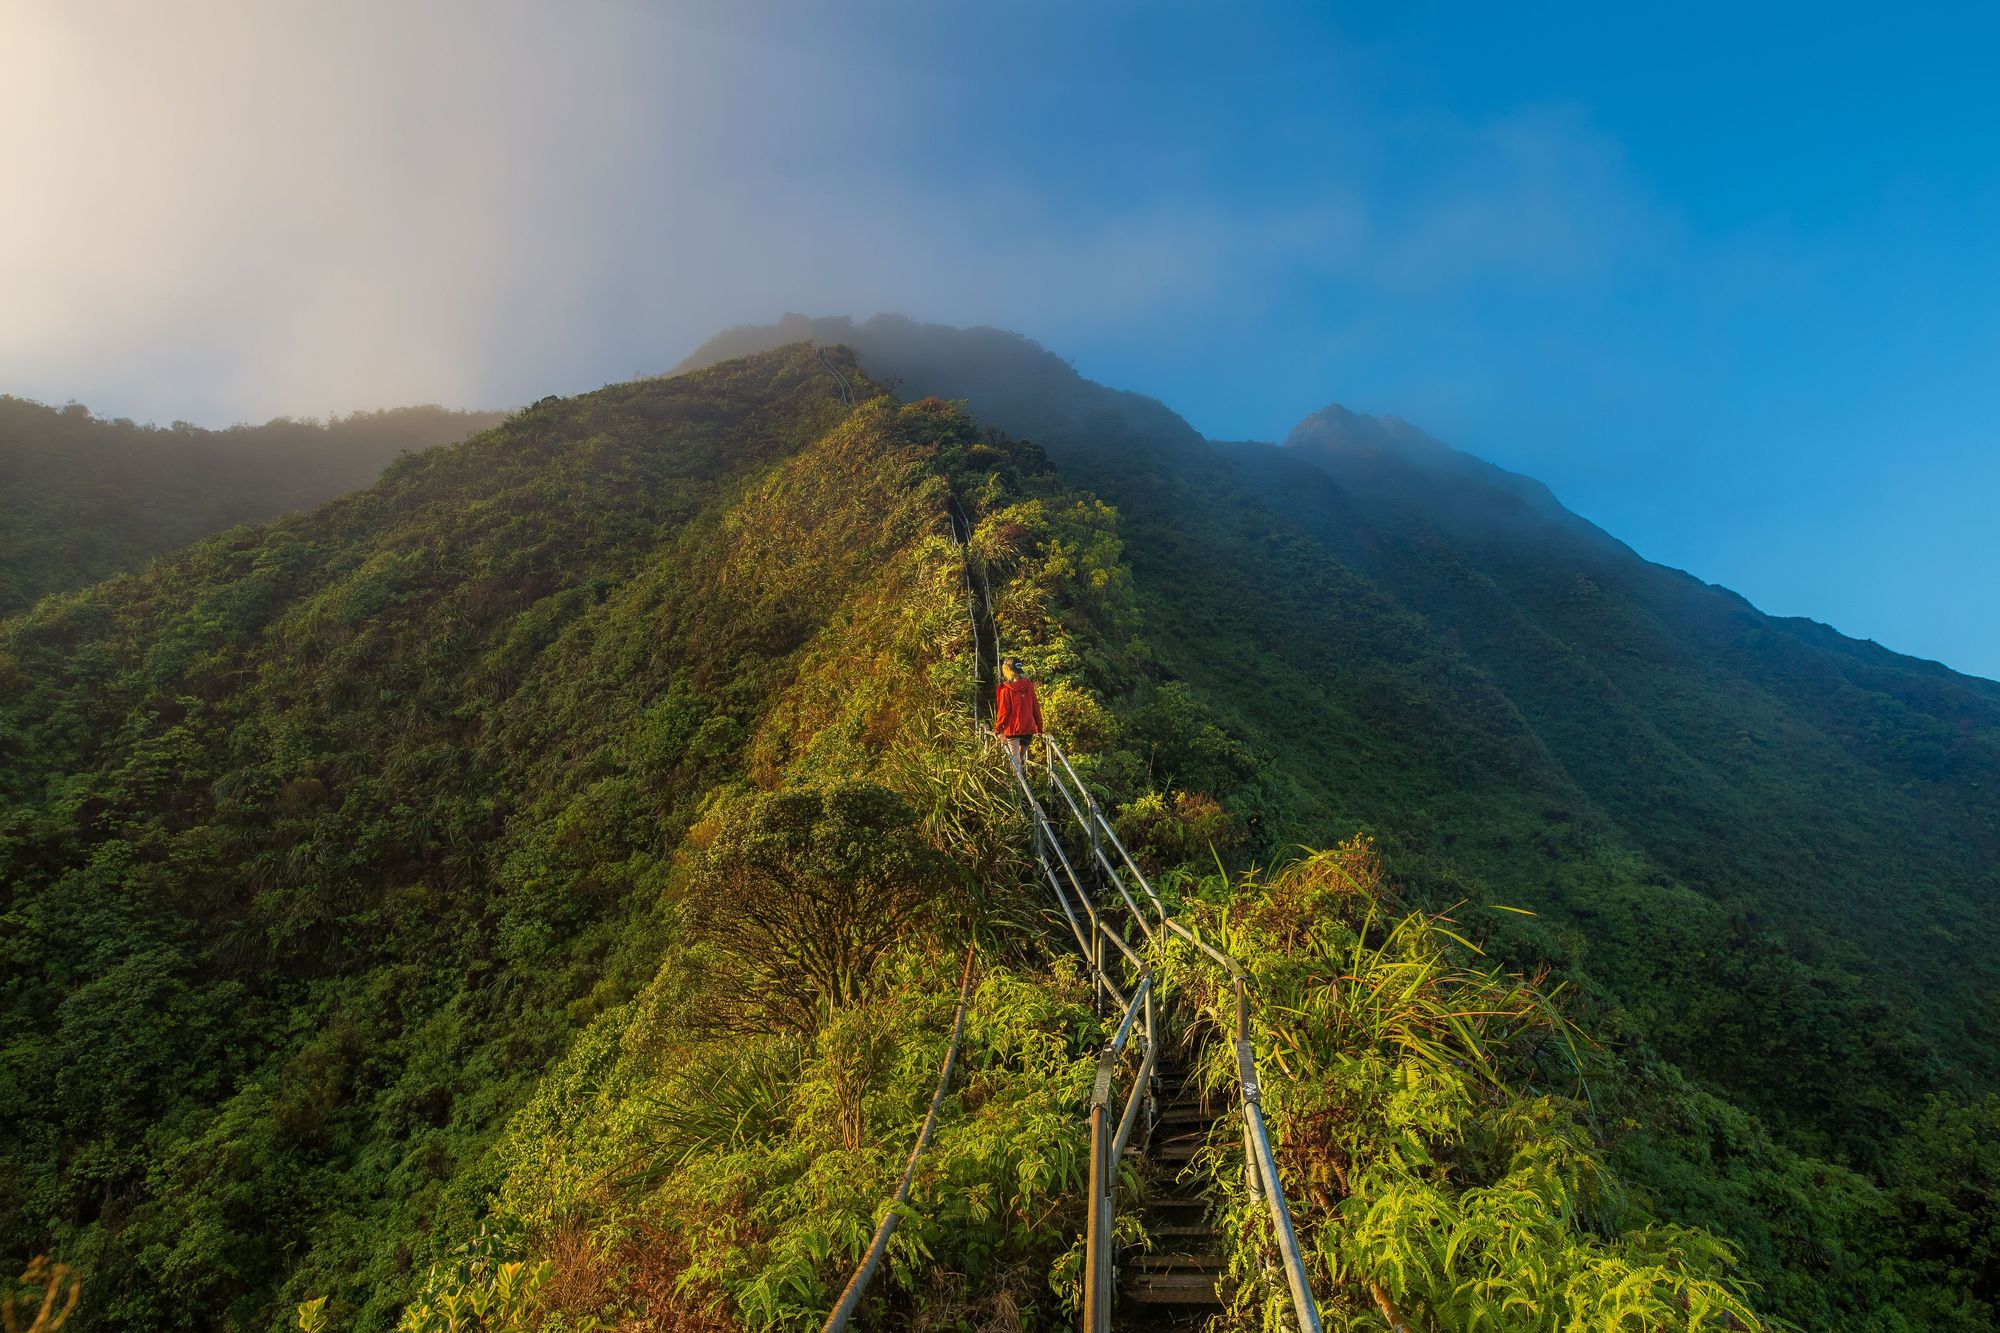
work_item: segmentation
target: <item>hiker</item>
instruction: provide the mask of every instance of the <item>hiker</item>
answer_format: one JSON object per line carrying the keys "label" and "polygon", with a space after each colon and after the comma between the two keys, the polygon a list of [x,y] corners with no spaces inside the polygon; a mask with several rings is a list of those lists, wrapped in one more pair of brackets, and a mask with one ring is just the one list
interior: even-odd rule
{"label": "hiker", "polygon": [[996,691],[996,713],[994,729],[1006,742],[1017,765],[1025,760],[1031,738],[1041,733],[1043,724],[1034,684],[1025,675],[1020,658],[1010,656],[1001,662],[1002,681]]}

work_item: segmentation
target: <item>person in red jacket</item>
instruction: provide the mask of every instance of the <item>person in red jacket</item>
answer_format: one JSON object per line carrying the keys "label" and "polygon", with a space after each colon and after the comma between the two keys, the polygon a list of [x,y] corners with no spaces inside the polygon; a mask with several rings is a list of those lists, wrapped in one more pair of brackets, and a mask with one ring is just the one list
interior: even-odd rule
{"label": "person in red jacket", "polygon": [[1030,740],[1044,729],[1034,683],[1025,677],[1020,659],[1011,657],[1001,663],[1002,681],[996,691],[995,732],[1005,740],[1017,762],[1025,760]]}

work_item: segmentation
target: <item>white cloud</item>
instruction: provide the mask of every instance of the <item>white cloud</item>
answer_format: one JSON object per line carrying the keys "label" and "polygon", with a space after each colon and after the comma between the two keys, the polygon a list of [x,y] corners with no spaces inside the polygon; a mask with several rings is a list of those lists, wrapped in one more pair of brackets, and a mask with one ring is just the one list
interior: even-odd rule
{"label": "white cloud", "polygon": [[1423,299],[1490,279],[1584,281],[1615,260],[1633,217],[1615,155],[1572,120],[1544,115],[1482,127],[1426,126],[1417,148],[1445,165],[1416,189],[1304,170],[1262,199],[1190,188],[1114,205],[1036,180],[1032,163],[933,180],[894,140],[952,90],[933,68],[900,71],[828,43],[835,20],[790,10],[777,39],[725,7],[364,0],[331,7],[249,0],[148,6],[91,0],[18,0],[0,16],[0,170],[14,201],[0,213],[0,389],[82,397],[100,409],[214,420],[428,399],[467,404],[515,401],[665,366],[715,328],[788,310],[876,311],[1017,327],[1046,336],[1132,332],[1252,306],[1306,280]]}
{"label": "white cloud", "polygon": [[0,215],[0,361],[34,379],[117,383],[141,401],[271,411],[423,397],[461,398],[477,385],[500,321],[533,313],[546,326],[570,321],[607,233],[567,193],[595,173],[639,113],[642,68],[613,30],[578,42],[553,9],[524,6],[114,5],[65,3],[10,7],[0,39],[0,167],[14,200]]}

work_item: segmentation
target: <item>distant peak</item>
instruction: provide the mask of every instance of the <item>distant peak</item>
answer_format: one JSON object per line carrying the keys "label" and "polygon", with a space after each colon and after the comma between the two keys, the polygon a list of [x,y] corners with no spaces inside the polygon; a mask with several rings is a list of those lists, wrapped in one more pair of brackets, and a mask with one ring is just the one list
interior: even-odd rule
{"label": "distant peak", "polygon": [[1315,448],[1354,453],[1389,453],[1415,460],[1438,462],[1457,452],[1418,427],[1397,416],[1356,413],[1335,402],[1299,422],[1283,441],[1287,448]]}
{"label": "distant peak", "polygon": [[1301,421],[1287,436],[1283,446],[1313,460],[1350,486],[1417,487],[1432,507],[1448,503],[1461,520],[1476,515],[1481,524],[1521,521],[1551,522],[1599,542],[1615,541],[1563,506],[1543,483],[1500,467],[1448,445],[1402,418],[1355,413],[1339,404],[1332,404]]}

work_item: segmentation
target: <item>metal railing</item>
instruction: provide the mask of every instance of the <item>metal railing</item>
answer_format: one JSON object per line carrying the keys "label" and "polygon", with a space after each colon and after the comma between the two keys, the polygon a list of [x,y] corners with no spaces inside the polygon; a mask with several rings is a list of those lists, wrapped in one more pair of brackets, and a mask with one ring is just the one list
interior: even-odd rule
{"label": "metal railing", "polygon": [[[1008,756],[1033,826],[1036,859],[1056,898],[1092,977],[1093,1004],[1101,992],[1120,1021],[1099,1053],[1088,1117],[1090,1151],[1083,1321],[1085,1333],[1108,1333],[1112,1296],[1116,1168],[1144,1113],[1149,1135],[1157,1109],[1153,1083],[1160,1049],[1154,967],[1107,920],[1068,856],[1042,802],[1037,799],[1020,756]],[[1301,1333],[1321,1333],[1321,1326],[1263,1118],[1243,976],[1235,961],[1174,920],[1054,738],[1043,735],[1048,789],[1060,797],[1088,838],[1090,856],[1119,896],[1148,947],[1158,947],[1169,933],[1188,942],[1228,971],[1236,998],[1236,1063],[1243,1114],[1246,1176],[1252,1196],[1267,1200]],[[899,1181],[867,1251],[823,1325],[822,1333],[842,1333],[881,1265],[913,1182],[915,1169],[931,1140],[950,1081],[969,1003],[976,942],[968,947],[951,1034],[934,1095]],[[1109,1115],[1119,1068],[1136,1034],[1140,1061],[1113,1128]],[[821,365],[834,377],[846,405],[853,406],[852,390],[823,350],[814,346]],[[968,559],[965,574],[975,653],[979,646],[979,617]],[[1129,968],[1129,996],[1122,991],[1107,965],[1113,954]],[[1125,881],[1137,884],[1158,920],[1152,923]],[[963,553],[969,533],[957,531],[963,515],[954,514],[954,538]],[[975,698],[974,730],[990,737]],[[1125,869],[1123,875],[1106,850],[1107,840]],[[990,593],[985,609],[991,626]]]}
{"label": "metal railing", "polygon": [[902,1207],[907,1203],[915,1169],[930,1141],[948,1087],[959,1046],[970,997],[976,943],[968,946],[953,1027],[936,1090],[891,1202],[884,1211],[869,1248],[825,1322],[822,1333],[838,1333],[846,1327],[885,1256]]}
{"label": "metal railing", "polygon": [[[1108,1333],[1111,1300],[1115,1171],[1143,1110],[1149,1135],[1157,1107],[1152,1084],[1160,1045],[1153,968],[1099,913],[1029,781],[1023,760],[1010,751],[1009,760],[1033,824],[1036,859],[1060,906],[1092,977],[1093,1002],[1101,991],[1122,1015],[1113,1036],[1099,1054],[1089,1113],[1090,1156],[1083,1325],[1085,1333]],[[1236,1063],[1243,1116],[1246,1181],[1252,1194],[1267,1201],[1300,1333],[1321,1333],[1320,1319],[1263,1118],[1243,974],[1235,961],[1174,920],[1054,738],[1043,734],[1048,789],[1059,794],[1088,837],[1090,855],[1123,902],[1149,946],[1158,947],[1169,933],[1181,938],[1221,966],[1231,978],[1236,1000]],[[1140,1064],[1114,1130],[1109,1130],[1109,1110],[1118,1067],[1135,1028],[1140,1040]],[[954,538],[961,551],[975,654],[980,650],[980,604],[974,588],[968,545],[970,519],[954,513]],[[1123,995],[1106,968],[1106,940],[1133,971],[1131,996]],[[983,607],[996,658],[999,650],[989,587]],[[1158,921],[1153,925],[1126,883],[1126,875],[1139,887]],[[991,736],[981,717],[980,700],[974,697],[974,731]],[[1106,850],[1107,841],[1126,871],[1122,875]],[[1076,897],[1074,906],[1062,883],[1065,877]],[[1058,762],[1070,785],[1056,772]]]}
{"label": "metal railing", "polygon": [[824,348],[815,343],[812,345],[820,365],[834,378],[838,392],[845,406],[851,409],[856,405],[854,393],[845,375],[836,367],[828,356]]}
{"label": "metal railing", "polygon": [[[1011,761],[1035,825],[1037,857],[1093,970],[1094,981],[1116,998],[1121,998],[1103,967],[1102,943],[1094,950],[1086,940],[1110,939],[1139,974],[1116,1035],[1101,1054],[1090,1114],[1092,1143],[1091,1204],[1086,1239],[1085,1332],[1102,1333],[1109,1320],[1113,1208],[1111,1177],[1134,1125],[1143,1089],[1148,1089],[1157,1051],[1153,968],[1104,922],[1065,853],[1018,760]],[[1235,991],[1235,1069],[1243,1119],[1245,1171],[1251,1195],[1265,1200],[1300,1333],[1321,1333],[1321,1326],[1304,1259],[1278,1175],[1268,1127],[1264,1120],[1244,975],[1236,961],[1173,918],[1054,738],[1043,734],[1047,780],[1087,834],[1091,855],[1151,944],[1159,944],[1170,934],[1187,942],[1225,970]],[[1145,1044],[1141,1067],[1115,1135],[1106,1138],[1107,1109],[1116,1066],[1142,999],[1145,1003]],[[1092,925],[1088,936],[1054,873],[1045,847],[1053,850]],[[1127,879],[1152,907],[1158,924],[1149,922]],[[1118,853],[1115,864],[1106,846]]]}
{"label": "metal railing", "polygon": [[[1115,1030],[1099,1052],[1088,1116],[1090,1143],[1084,1277],[1083,1327],[1086,1333],[1106,1333],[1111,1301],[1115,1175],[1118,1164],[1144,1113],[1149,1133],[1154,1109],[1153,1075],[1158,1063],[1159,1040],[1152,965],[1107,920],[1067,854],[1019,758],[1010,752],[1009,759],[1034,830],[1036,859],[1059,903],[1092,978],[1094,1003],[1101,993],[1119,1019]],[[1140,1063],[1113,1124],[1111,1117],[1119,1066],[1136,1034]],[[1123,993],[1108,964],[1113,954],[1129,968],[1130,995]],[[1151,941],[1151,932],[1133,904],[1133,920]]]}

